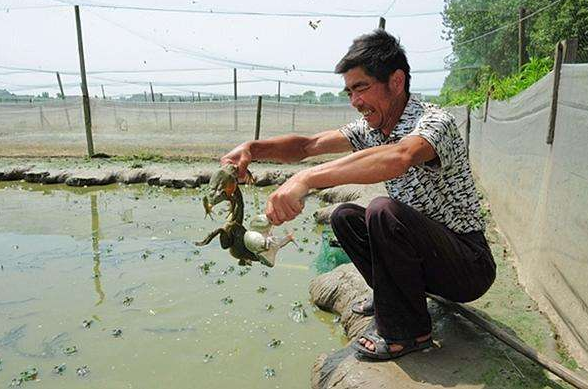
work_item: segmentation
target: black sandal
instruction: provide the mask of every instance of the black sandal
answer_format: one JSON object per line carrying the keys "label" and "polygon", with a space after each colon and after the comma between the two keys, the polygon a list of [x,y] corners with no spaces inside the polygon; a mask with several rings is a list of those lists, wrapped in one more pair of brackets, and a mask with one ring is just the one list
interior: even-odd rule
{"label": "black sandal", "polygon": [[373,316],[375,312],[374,306],[374,302],[373,297],[368,297],[363,300],[353,303],[351,307],[352,312],[360,315],[367,316]]}
{"label": "black sandal", "polygon": [[[359,342],[359,338],[350,345],[356,352],[356,358],[361,360],[378,361],[384,361],[394,359],[415,351],[422,350],[432,347],[433,345],[432,337],[420,342],[415,339],[402,341],[389,341],[380,336],[377,332],[372,330],[365,333],[359,337],[363,338],[373,343],[375,348],[374,351],[367,349],[364,345]],[[393,344],[404,347],[398,351],[391,351],[389,346]]]}

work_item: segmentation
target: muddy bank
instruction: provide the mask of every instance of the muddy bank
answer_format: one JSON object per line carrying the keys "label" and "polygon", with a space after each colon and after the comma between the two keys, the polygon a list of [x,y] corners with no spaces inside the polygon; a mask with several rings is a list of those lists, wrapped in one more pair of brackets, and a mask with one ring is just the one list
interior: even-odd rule
{"label": "muddy bank", "polygon": [[[53,167],[29,165],[20,165],[0,168],[0,181],[14,181],[23,180],[30,183],[53,184],[63,184],[75,187],[108,185],[115,183],[133,184],[138,183],[146,183],[150,185],[174,188],[194,188],[207,183],[216,167],[200,168],[196,169],[187,167],[179,170],[170,170],[163,167],[132,168],[124,167],[115,167],[97,168],[93,167],[77,168],[63,168],[57,169]],[[279,169],[262,168],[253,172],[256,186],[280,185],[295,173],[291,170],[287,171]]]}

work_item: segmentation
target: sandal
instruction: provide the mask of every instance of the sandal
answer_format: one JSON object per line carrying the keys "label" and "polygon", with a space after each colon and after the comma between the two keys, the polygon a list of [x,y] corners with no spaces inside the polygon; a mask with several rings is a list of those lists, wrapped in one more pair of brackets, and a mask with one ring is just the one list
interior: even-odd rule
{"label": "sandal", "polygon": [[374,302],[373,297],[368,297],[363,300],[353,303],[351,307],[352,312],[360,315],[367,316],[373,316],[375,312],[374,306]]}
{"label": "sandal", "polygon": [[[356,358],[361,360],[384,361],[394,359],[415,351],[422,350],[432,347],[433,345],[432,337],[420,342],[415,339],[400,341],[388,341],[382,337],[375,331],[368,331],[359,337],[363,338],[373,343],[375,347],[374,351],[367,349],[364,345],[359,342],[359,338],[350,345],[356,352]],[[400,351],[391,351],[389,346],[393,344],[404,346]]]}

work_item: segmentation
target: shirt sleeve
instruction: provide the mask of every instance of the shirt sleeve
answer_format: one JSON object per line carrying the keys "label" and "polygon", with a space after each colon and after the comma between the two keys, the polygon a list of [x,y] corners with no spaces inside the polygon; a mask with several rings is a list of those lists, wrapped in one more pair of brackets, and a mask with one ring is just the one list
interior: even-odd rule
{"label": "shirt sleeve", "polygon": [[361,119],[355,121],[343,126],[338,129],[348,140],[352,146],[354,152],[360,150],[370,147],[367,143],[367,138],[368,132],[367,127],[367,123]]}
{"label": "shirt sleeve", "polygon": [[434,149],[438,157],[431,161],[424,163],[421,167],[430,171],[437,172],[450,169],[454,162],[456,153],[455,136],[458,134],[456,125],[453,116],[442,110],[435,110],[424,115],[418,122],[415,128],[406,136],[419,136],[425,139]]}

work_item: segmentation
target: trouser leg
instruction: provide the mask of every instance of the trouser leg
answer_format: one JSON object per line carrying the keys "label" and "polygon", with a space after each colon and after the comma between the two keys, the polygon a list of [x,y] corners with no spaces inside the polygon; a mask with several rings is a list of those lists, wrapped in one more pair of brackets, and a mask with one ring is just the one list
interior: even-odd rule
{"label": "trouser leg", "polygon": [[[407,340],[426,334],[431,331],[431,321],[427,310],[425,292],[437,294],[454,301],[471,301],[481,296],[491,285],[495,276],[495,266],[489,249],[482,233],[462,235],[456,234],[441,224],[430,219],[409,206],[386,197],[373,200],[364,212],[365,228],[354,234],[340,226],[356,227],[361,221],[361,209],[355,208],[353,213],[347,211],[349,219],[353,214],[353,221],[341,222],[341,212],[334,213],[333,228],[343,248],[350,256],[368,283],[373,289],[377,328],[381,335],[390,340]],[[341,237],[337,234],[337,230],[345,232]],[[352,238],[363,237],[363,241]]]}

